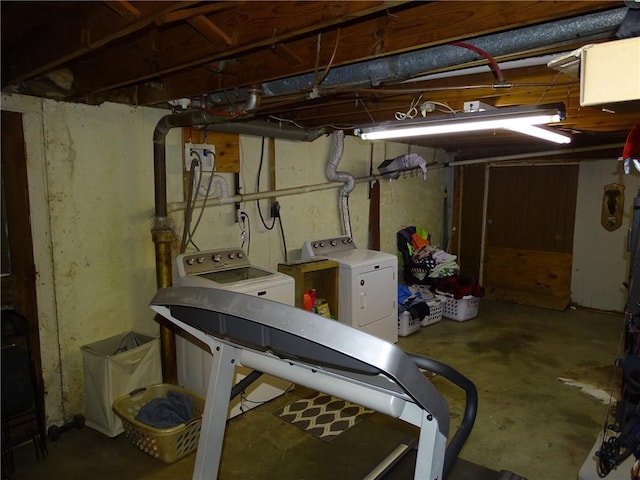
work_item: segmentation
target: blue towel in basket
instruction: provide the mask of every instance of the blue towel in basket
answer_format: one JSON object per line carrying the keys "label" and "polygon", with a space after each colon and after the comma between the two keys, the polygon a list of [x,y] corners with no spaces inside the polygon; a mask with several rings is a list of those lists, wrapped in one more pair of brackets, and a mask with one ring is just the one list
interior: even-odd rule
{"label": "blue towel in basket", "polygon": [[193,401],[191,397],[182,393],[173,391],[169,391],[166,398],[154,398],[141,407],[135,418],[138,421],[154,428],[162,429],[171,428],[189,421],[193,416]]}

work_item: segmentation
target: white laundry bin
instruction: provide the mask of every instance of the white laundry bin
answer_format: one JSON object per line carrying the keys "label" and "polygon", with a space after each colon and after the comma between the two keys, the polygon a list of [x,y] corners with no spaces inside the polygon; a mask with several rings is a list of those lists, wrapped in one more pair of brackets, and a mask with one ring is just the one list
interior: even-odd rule
{"label": "white laundry bin", "polygon": [[114,437],[123,432],[122,420],[113,412],[113,402],[120,397],[129,393],[133,390],[162,382],[160,339],[130,331],[93,343],[81,347],[83,358],[86,424],[109,437]]}

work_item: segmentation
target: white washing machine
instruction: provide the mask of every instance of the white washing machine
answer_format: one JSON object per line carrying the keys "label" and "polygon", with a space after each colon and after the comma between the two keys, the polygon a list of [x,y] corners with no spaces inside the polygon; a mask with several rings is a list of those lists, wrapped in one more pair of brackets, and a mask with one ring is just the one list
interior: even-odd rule
{"label": "white washing machine", "polygon": [[302,259],[317,258],[326,258],[339,263],[339,278],[338,321],[393,343],[398,341],[397,290],[397,257],[388,253],[357,248],[351,237],[344,236],[328,239],[308,241],[303,244],[301,255]]}
{"label": "white washing machine", "polygon": [[[256,296],[294,306],[295,282],[293,278],[279,272],[251,265],[244,251],[240,249],[224,249],[177,255],[173,272],[173,285],[178,286],[196,286],[222,289]],[[206,398],[209,376],[212,363],[212,356],[207,347],[194,338],[184,332],[180,332],[176,337],[176,348],[178,383],[185,388],[197,392]],[[291,386],[290,382],[272,376],[262,375],[246,389],[244,394],[238,396],[231,401],[229,414],[230,418],[281,395]],[[250,369],[237,366],[234,384],[250,373]]]}

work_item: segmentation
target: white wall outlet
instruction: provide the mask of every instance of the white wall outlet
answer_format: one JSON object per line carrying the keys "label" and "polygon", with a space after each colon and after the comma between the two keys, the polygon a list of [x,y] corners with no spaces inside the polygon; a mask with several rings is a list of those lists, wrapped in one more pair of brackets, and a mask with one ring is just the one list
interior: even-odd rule
{"label": "white wall outlet", "polygon": [[195,158],[201,162],[203,172],[213,172],[215,167],[215,146],[210,144],[201,144],[185,143],[184,150],[185,169],[190,172],[192,160]]}
{"label": "white wall outlet", "polygon": [[466,113],[478,112],[483,111],[492,110],[497,108],[493,106],[488,104],[481,101],[468,101],[463,103],[463,111]]}
{"label": "white wall outlet", "polygon": [[463,103],[463,111],[466,113],[476,112],[480,111],[480,102],[478,101],[468,101]]}

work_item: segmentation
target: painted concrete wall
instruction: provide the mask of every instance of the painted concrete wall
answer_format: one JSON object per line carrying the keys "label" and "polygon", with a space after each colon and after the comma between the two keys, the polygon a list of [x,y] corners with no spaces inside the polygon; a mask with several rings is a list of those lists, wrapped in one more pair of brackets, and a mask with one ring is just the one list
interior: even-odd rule
{"label": "painted concrete wall", "polygon": [[[85,409],[81,346],[130,330],[157,335],[158,328],[147,305],[156,290],[154,250],[150,232],[153,219],[152,131],[165,111],[112,104],[92,106],[56,102],[15,95],[2,95],[2,108],[23,113],[27,156],[42,355],[48,423],[60,423]],[[573,291],[576,303],[595,308],[622,309],[620,286],[626,271],[627,258],[621,250],[624,235],[622,229],[610,234],[599,226],[602,186],[612,182],[614,162],[590,162],[581,167],[580,176]],[[442,240],[443,186],[451,190],[451,169],[431,169],[425,182],[420,174],[381,183],[381,250],[396,254],[395,232],[406,225],[419,225],[431,232],[436,245]],[[296,259],[303,241],[342,234],[337,188],[279,198],[289,260]],[[325,169],[333,144],[328,136],[311,143],[276,141],[276,189],[326,183]],[[429,162],[446,160],[441,152],[394,143],[367,143],[348,137],[338,169],[362,178],[369,175],[371,158],[375,167],[384,160],[415,150]],[[236,247],[242,243],[232,204],[206,208],[193,241],[202,249]],[[255,201],[241,205],[251,219],[250,258],[254,264],[275,269],[284,259],[284,250],[278,226],[270,231],[261,226]],[[176,129],[167,137],[168,200],[174,203],[183,201],[181,136]],[[358,183],[349,200],[353,235],[358,246],[368,247],[368,183]],[[241,185],[244,193],[254,192],[260,156],[261,138],[241,135]],[[639,185],[636,177],[625,179],[628,207]],[[177,234],[181,232],[183,213],[177,210],[170,214]],[[265,190],[269,170],[263,166],[261,184]],[[266,200],[261,202],[264,217],[270,225]],[[222,174],[233,190],[232,174]],[[608,256],[597,255],[604,250]]]}
{"label": "painted concrete wall", "polygon": [[[628,280],[629,256],[627,249],[628,230],[631,226],[633,210],[633,201],[640,188],[640,174],[634,172],[628,175],[623,175],[622,164],[613,158],[581,162],[580,166],[574,240],[574,255],[571,290],[573,302],[584,307],[613,311],[623,311],[627,293],[622,283]],[[617,183],[625,186],[625,200],[622,226],[613,232],[608,231],[601,226],[601,212],[604,187],[612,183]]]}
{"label": "painted concrete wall", "polygon": [[[93,106],[57,102],[16,95],[2,95],[2,108],[23,113],[27,151],[35,261],[38,274],[38,304],[48,423],[60,423],[85,410],[81,346],[130,330],[156,335],[159,330],[147,305],[156,288],[154,249],[150,234],[153,218],[153,174],[152,131],[165,111],[112,104]],[[444,169],[435,169],[425,184],[420,174],[382,183],[382,249],[395,254],[395,231],[415,222],[437,233],[441,223],[441,188],[446,178]],[[289,260],[296,258],[304,240],[343,234],[336,188],[306,194],[279,198]],[[329,136],[310,143],[276,141],[276,189],[326,183],[325,169],[333,145]],[[233,205],[206,208],[193,241],[202,249],[234,247],[242,245]],[[275,269],[285,258],[279,227],[269,231],[261,225],[255,201],[241,205],[251,219],[250,259],[256,264]],[[407,145],[389,144],[373,145],[348,137],[338,169],[360,177],[368,176],[371,157],[375,166],[387,158],[409,152]],[[181,136],[177,129],[167,136],[168,201],[183,201]],[[357,245],[368,246],[368,183],[359,183],[350,197],[351,225]],[[241,182],[243,193],[254,192],[260,156],[261,137],[241,136]],[[182,231],[183,211],[170,213],[177,235]],[[422,148],[416,151],[432,162],[434,150]],[[268,168],[263,167],[261,185],[266,189]],[[261,202],[265,218],[270,225],[266,200]],[[233,190],[232,174],[222,174]]]}
{"label": "painted concrete wall", "polygon": [[[163,112],[108,104],[99,107],[39,100],[27,97],[5,95],[1,108],[23,113],[34,244],[42,360],[48,422],[58,423],[84,411],[84,391],[81,346],[130,330],[157,335],[158,329],[146,304],[155,291],[155,262],[150,232],[153,206],[152,161],[152,131]],[[173,154],[179,153],[179,136],[173,135]]]}
{"label": "painted concrete wall", "polygon": [[[395,234],[401,227],[418,223],[434,233],[434,238],[441,238],[442,194],[446,171],[442,169],[429,170],[426,182],[421,173],[408,174],[395,180],[381,180],[381,250],[396,254]],[[344,234],[338,199],[338,188],[296,195],[279,197],[280,212],[286,237],[288,260],[299,259],[301,245],[307,240],[330,237]],[[276,190],[326,183],[326,164],[332,154],[332,140],[327,135],[311,143],[276,140]],[[234,205],[223,205],[208,209],[195,236],[195,243],[202,249],[233,247],[241,245],[240,229],[235,220]],[[406,144],[372,144],[347,136],[342,159],[337,170],[347,172],[360,179],[369,176],[370,158],[376,167],[385,159],[406,153],[411,149]],[[275,269],[278,263],[284,261],[284,251],[278,225],[270,232],[261,224],[256,201],[242,203],[242,208],[250,217],[251,231],[250,258],[255,263]],[[369,244],[369,182],[358,183],[349,197],[350,222],[353,235],[357,245],[365,249]],[[261,137],[241,136],[242,167],[241,184],[243,193],[256,192],[256,178],[260,157]],[[413,151],[419,154],[428,161],[434,161],[435,150],[413,147]],[[268,226],[272,224],[269,214],[267,199],[260,202],[262,213]],[[262,168],[261,191],[266,190],[268,169],[266,163]],[[172,215],[174,225],[182,225],[182,213],[177,212]],[[232,191],[233,180],[231,174],[221,174],[228,182]],[[171,184],[179,184],[182,178],[178,172],[171,180]]]}

